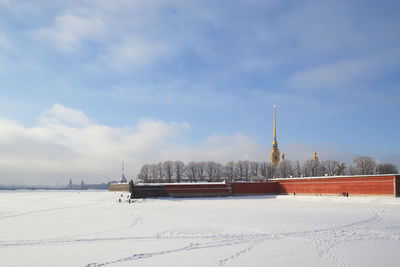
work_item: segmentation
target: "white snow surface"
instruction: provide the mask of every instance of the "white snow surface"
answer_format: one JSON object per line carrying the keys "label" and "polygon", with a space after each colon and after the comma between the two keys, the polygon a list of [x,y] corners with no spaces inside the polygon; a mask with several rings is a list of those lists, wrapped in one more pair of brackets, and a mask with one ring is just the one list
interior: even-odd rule
{"label": "white snow surface", "polygon": [[164,198],[139,200],[129,204],[125,194],[122,203],[117,202],[120,193],[100,191],[2,191],[0,195],[0,266],[7,266],[192,266],[379,266],[398,266],[400,246],[400,199],[384,197],[270,196],[232,197],[216,198]]}

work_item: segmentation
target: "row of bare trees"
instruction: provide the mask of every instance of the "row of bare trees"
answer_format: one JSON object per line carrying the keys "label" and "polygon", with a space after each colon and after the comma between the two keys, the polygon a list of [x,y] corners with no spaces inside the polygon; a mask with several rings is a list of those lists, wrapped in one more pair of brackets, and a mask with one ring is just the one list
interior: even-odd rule
{"label": "row of bare trees", "polygon": [[262,162],[242,160],[236,162],[231,161],[224,165],[213,161],[190,162],[186,164],[181,161],[168,161],[143,165],[138,175],[139,179],[144,182],[177,182],[186,181],[195,182],[199,181],[216,182],[225,180],[230,181],[247,181],[261,179],[270,179],[276,177],[288,178],[291,177],[303,177],[322,176],[326,175],[331,176],[348,174],[350,175],[387,174],[399,172],[394,164],[387,163],[377,164],[372,158],[364,156],[359,156],[353,160],[353,164],[347,168],[345,163],[334,160],[317,161],[309,160],[300,165],[299,161],[281,160],[278,166],[274,166],[268,162]]}
{"label": "row of bare trees", "polygon": [[349,169],[348,173],[351,174],[357,175],[380,174],[395,174],[399,173],[397,168],[394,164],[388,163],[381,163],[377,164],[376,161],[369,157],[365,156],[358,156],[360,157],[356,157],[353,161],[353,164]]}

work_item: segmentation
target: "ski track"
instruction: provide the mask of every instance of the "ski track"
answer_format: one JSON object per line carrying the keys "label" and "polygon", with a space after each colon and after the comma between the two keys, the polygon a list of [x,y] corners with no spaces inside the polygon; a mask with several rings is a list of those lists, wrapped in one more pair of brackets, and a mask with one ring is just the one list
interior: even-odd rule
{"label": "ski track", "polygon": [[[199,238],[214,239],[214,241],[201,243],[190,243],[189,245],[176,249],[158,251],[150,253],[136,253],[126,257],[101,263],[89,263],[85,267],[93,267],[110,265],[130,261],[134,261],[172,253],[178,253],[186,251],[218,247],[224,247],[239,244],[245,245],[244,249],[240,250],[233,254],[218,261],[217,265],[223,265],[238,258],[243,255],[248,253],[258,245],[265,241],[276,239],[288,238],[314,244],[316,251],[321,258],[328,262],[330,262],[337,266],[349,266],[334,254],[334,249],[337,245],[348,242],[364,240],[396,240],[400,240],[400,231],[388,233],[381,230],[375,226],[383,220],[382,215],[387,215],[384,209],[379,210],[369,203],[368,207],[374,215],[367,219],[358,221],[340,226],[308,231],[293,232],[278,234],[267,234],[263,233],[259,234],[231,234],[219,235],[215,233],[207,234],[203,231],[197,231],[182,229],[174,229],[157,234],[154,238],[158,239],[175,238]],[[393,226],[381,227],[383,230],[388,229],[393,229],[400,230],[400,227]]]}
{"label": "ski track", "polygon": [[51,212],[51,211],[62,210],[70,209],[79,208],[89,207],[97,205],[102,202],[107,201],[110,199],[105,199],[97,201],[96,201],[92,203],[81,205],[77,205],[58,207],[46,209],[36,210],[25,212],[7,215],[0,217],[0,221],[4,219],[12,218],[29,215],[40,213]]}
{"label": "ski track", "polygon": [[[153,257],[177,253],[194,250],[206,249],[218,247],[226,247],[236,245],[242,245],[245,247],[237,251],[226,257],[217,261],[216,265],[224,265],[250,252],[257,246],[266,241],[281,239],[292,239],[312,244],[315,246],[316,252],[325,261],[330,262],[337,266],[347,266],[347,264],[339,259],[339,257],[335,255],[334,250],[337,245],[348,242],[367,240],[400,240],[400,227],[396,225],[378,227],[379,222],[383,221],[383,215],[396,219],[388,214],[384,208],[378,208],[371,204],[367,204],[373,215],[373,216],[367,219],[358,221],[340,226],[304,231],[272,234],[264,233],[243,233],[223,234],[219,233],[212,229],[203,228],[201,229],[188,229],[176,228],[160,232],[154,235],[148,236],[131,236],[87,238],[81,236],[99,235],[112,232],[116,232],[129,229],[138,224],[143,218],[137,215],[131,214],[132,218],[132,222],[127,226],[105,231],[82,234],[77,239],[73,236],[48,239],[4,241],[0,241],[0,247],[57,245],[64,244],[100,243],[118,241],[148,240],[152,241],[174,239],[188,239],[188,245],[179,248],[145,253],[134,253],[126,257],[99,263],[90,263],[85,266],[89,267],[93,267],[110,265],[125,262],[141,260]],[[66,209],[87,207],[99,204],[102,200],[90,204],[52,208],[4,216],[0,218],[0,220],[9,218],[59,210]],[[199,240],[202,242],[190,242],[194,240]],[[389,232],[384,230],[392,230]]]}

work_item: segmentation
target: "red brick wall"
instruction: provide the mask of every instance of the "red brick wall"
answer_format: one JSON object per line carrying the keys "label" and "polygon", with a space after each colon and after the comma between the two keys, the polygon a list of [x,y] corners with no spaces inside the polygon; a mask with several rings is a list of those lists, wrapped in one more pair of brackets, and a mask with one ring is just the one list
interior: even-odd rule
{"label": "red brick wall", "polygon": [[[168,194],[172,196],[185,196],[189,197],[194,196],[223,196],[231,194],[237,195],[274,194],[291,194],[295,193],[302,194],[332,194],[336,195],[346,193],[350,195],[387,195],[394,196],[396,190],[398,196],[400,196],[400,175],[381,176],[377,175],[375,176],[316,178],[310,179],[304,178],[278,179],[266,182],[233,182],[230,189],[227,184],[221,183],[207,184],[203,183],[179,184],[167,184],[163,186]],[[112,191],[129,191],[129,184],[111,184],[109,190]]]}
{"label": "red brick wall", "polygon": [[232,194],[291,194],[295,193],[304,194],[332,194],[336,195],[346,193],[356,195],[394,195],[394,179],[396,179],[396,190],[398,195],[400,196],[400,176],[378,176],[352,177],[341,177],[304,179],[285,179],[266,182],[254,183],[232,183]]}
{"label": "red brick wall", "polygon": [[277,194],[278,192],[278,183],[274,182],[256,182],[250,183],[252,182],[243,183],[237,182],[239,183],[232,183],[231,186],[232,190],[232,194],[236,195],[241,194]]}
{"label": "red brick wall", "polygon": [[230,193],[230,191],[227,185],[228,184],[198,184],[192,183],[194,184],[177,184],[165,185],[165,188],[168,193],[172,195],[181,195],[190,196],[190,194],[197,195],[225,195]]}
{"label": "red brick wall", "polygon": [[279,193],[288,194],[298,193],[303,194],[340,194],[345,193],[359,195],[394,195],[394,185],[393,180],[396,176],[367,176],[365,177],[345,177],[313,179],[294,179],[278,180],[279,186]]}

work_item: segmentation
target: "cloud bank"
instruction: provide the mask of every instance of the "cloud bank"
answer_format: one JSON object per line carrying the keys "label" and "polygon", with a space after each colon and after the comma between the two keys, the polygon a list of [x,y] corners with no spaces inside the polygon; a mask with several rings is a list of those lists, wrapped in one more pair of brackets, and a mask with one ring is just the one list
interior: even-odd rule
{"label": "cloud bank", "polygon": [[[218,162],[225,163],[231,160],[246,160],[263,161],[268,160],[270,147],[257,143],[253,138],[239,133],[231,135],[212,135],[198,142],[188,142],[187,137],[191,131],[190,125],[184,122],[168,122],[147,118],[139,120],[135,125],[124,127],[112,127],[99,124],[87,117],[83,111],[68,108],[61,104],[57,103],[38,116],[36,125],[32,127],[26,127],[14,121],[4,119],[0,120],[0,184],[11,185],[59,185],[66,184],[71,177],[76,182],[83,180],[87,183],[107,182],[116,179],[120,176],[121,161],[124,160],[128,178],[135,178],[141,166],[145,163],[151,163],[168,160],[181,160],[187,163],[191,161],[213,160]],[[321,159],[335,159],[351,163],[356,154],[337,149],[315,145],[293,144],[280,144],[281,152],[285,153],[288,159],[304,161],[311,158],[313,151],[318,151]],[[375,156],[378,162],[380,157]]]}
{"label": "cloud bank", "polygon": [[105,182],[119,177],[121,161],[125,160],[127,176],[134,178],[143,163],[182,159],[186,162],[193,160],[214,160],[223,162],[233,159],[261,159],[265,153],[264,148],[256,143],[248,137],[239,134],[228,136],[212,136],[199,143],[186,143],[184,133],[190,131],[190,127],[187,123],[173,122],[167,122],[151,119],[142,119],[135,125],[122,128],[115,128],[94,123],[82,111],[71,109],[57,103],[40,115],[36,126],[28,128],[21,125],[14,121],[0,119],[0,129],[2,133],[0,137],[0,184],[47,184],[52,185],[65,183],[71,178],[78,181],[83,180],[87,182]]}

